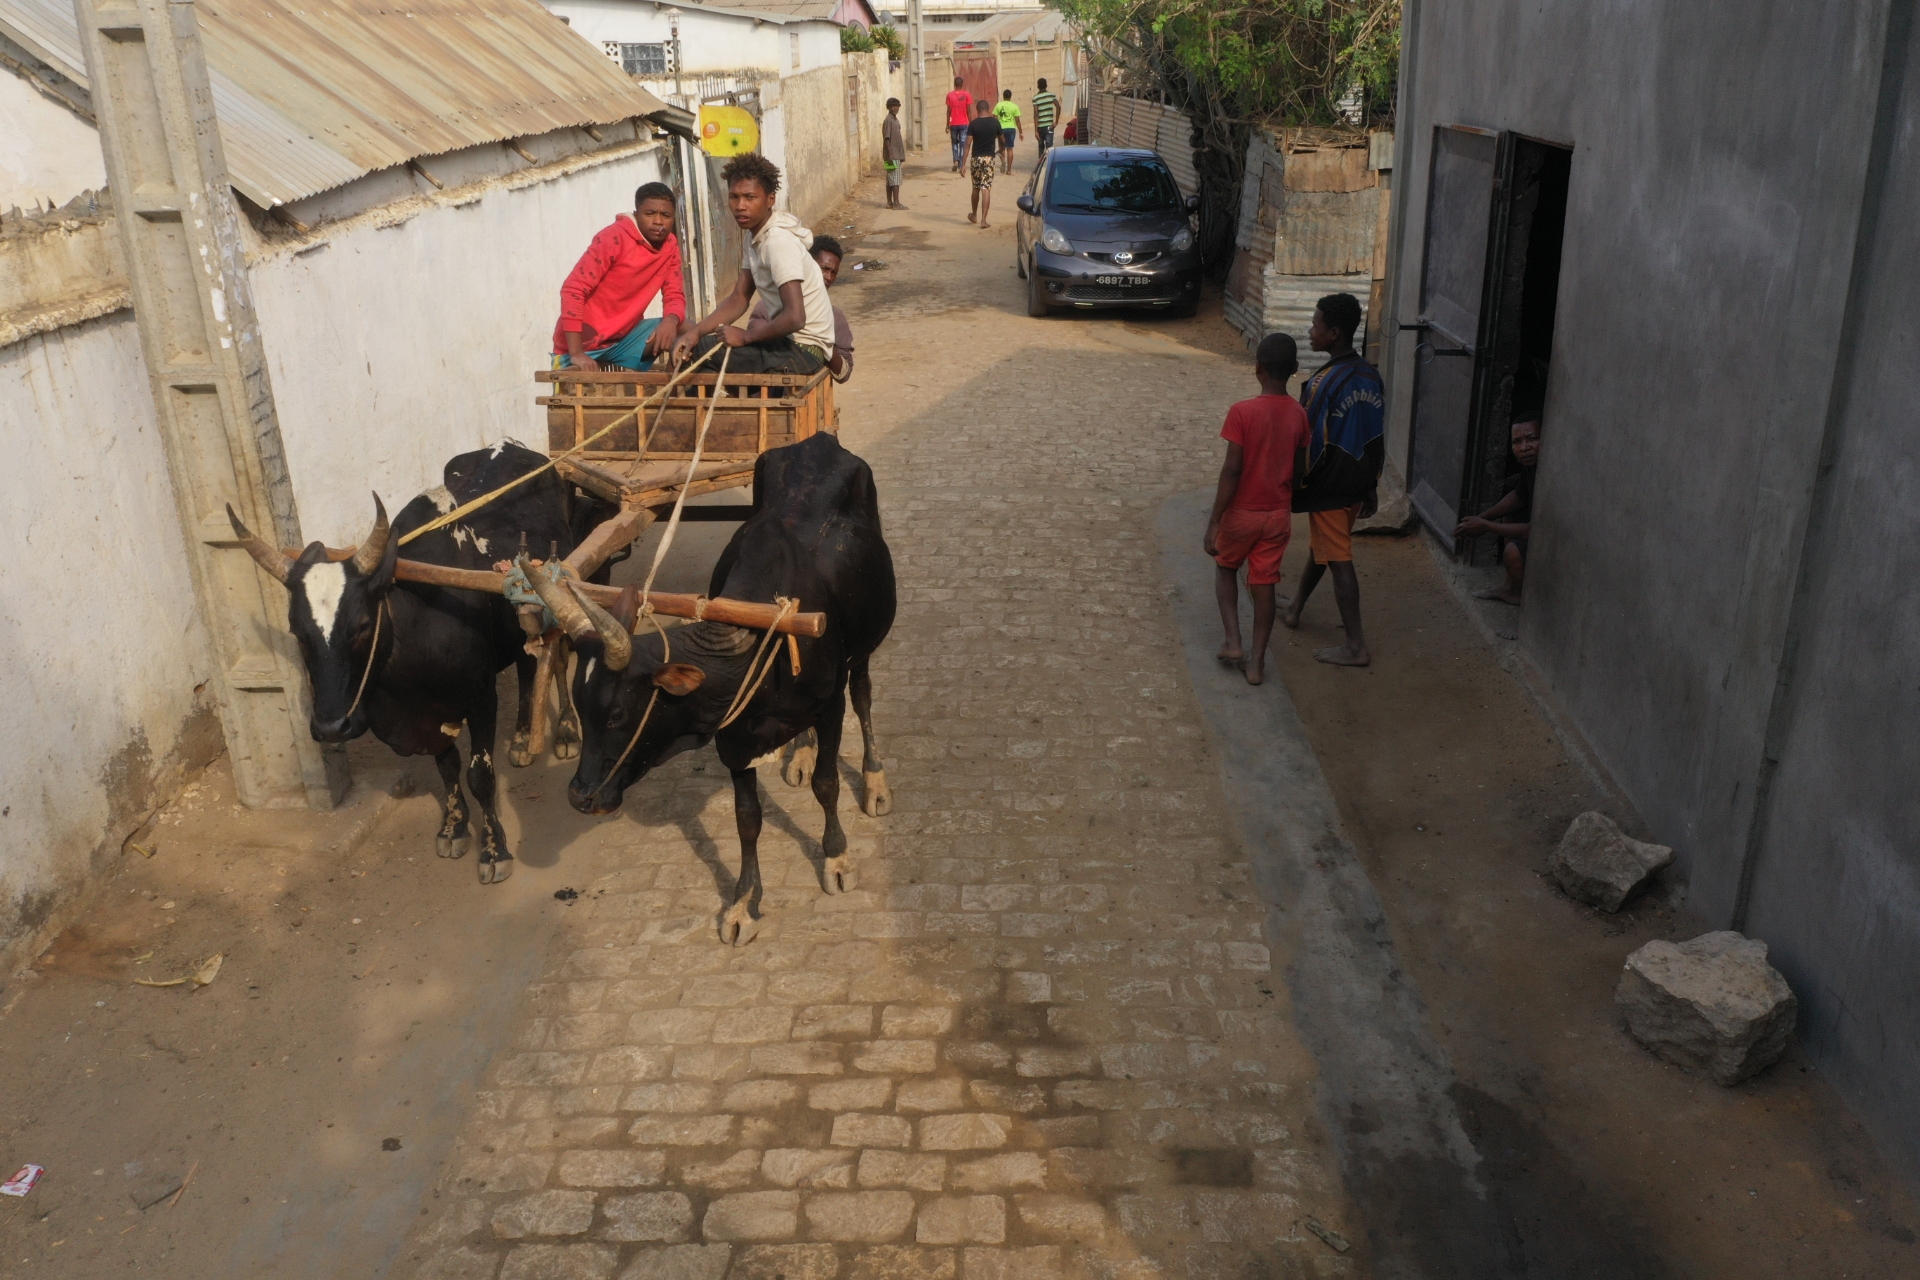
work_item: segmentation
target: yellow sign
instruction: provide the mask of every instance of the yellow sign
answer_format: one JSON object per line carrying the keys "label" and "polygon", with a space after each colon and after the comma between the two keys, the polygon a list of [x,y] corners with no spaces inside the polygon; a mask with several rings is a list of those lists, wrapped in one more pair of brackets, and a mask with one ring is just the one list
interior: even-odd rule
{"label": "yellow sign", "polygon": [[759,138],[758,123],[749,111],[740,107],[721,104],[702,104],[698,117],[701,148],[709,155],[729,156],[758,150]]}

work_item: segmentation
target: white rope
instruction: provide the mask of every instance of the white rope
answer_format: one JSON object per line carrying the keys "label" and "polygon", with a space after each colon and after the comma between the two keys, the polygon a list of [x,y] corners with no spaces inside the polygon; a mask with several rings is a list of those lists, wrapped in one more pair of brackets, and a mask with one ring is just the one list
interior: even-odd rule
{"label": "white rope", "polygon": [[732,348],[727,346],[720,365],[707,411],[696,437],[685,480],[680,488],[663,537],[657,548],[641,593],[640,610],[642,616],[651,616],[650,592],[659,568],[674,540],[684,504],[703,450],[704,442],[723,387]]}

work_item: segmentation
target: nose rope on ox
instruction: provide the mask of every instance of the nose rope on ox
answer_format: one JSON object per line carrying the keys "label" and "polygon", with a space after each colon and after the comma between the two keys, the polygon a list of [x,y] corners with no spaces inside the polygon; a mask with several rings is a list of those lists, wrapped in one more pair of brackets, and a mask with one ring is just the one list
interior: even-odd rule
{"label": "nose rope on ox", "polygon": [[378,659],[378,646],[380,637],[382,615],[390,610],[390,599],[383,596],[376,607],[373,637],[365,667],[355,697],[346,714],[345,720],[349,722],[360,706],[373,669]]}

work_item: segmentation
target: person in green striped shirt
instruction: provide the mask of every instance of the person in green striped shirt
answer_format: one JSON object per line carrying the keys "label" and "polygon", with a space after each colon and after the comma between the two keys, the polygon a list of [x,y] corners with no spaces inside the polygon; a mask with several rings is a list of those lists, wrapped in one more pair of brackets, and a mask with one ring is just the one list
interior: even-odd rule
{"label": "person in green striped shirt", "polygon": [[1046,151],[1053,143],[1053,133],[1059,110],[1058,97],[1048,90],[1048,81],[1042,78],[1037,81],[1037,92],[1033,100],[1033,117],[1039,154],[1043,159]]}

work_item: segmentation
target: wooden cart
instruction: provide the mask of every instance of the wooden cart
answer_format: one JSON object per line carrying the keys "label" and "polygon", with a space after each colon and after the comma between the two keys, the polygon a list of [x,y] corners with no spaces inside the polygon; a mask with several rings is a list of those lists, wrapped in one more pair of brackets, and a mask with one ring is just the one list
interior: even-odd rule
{"label": "wooden cart", "polygon": [[[683,486],[689,496],[750,485],[755,459],[766,450],[801,441],[820,431],[838,430],[831,375],[825,367],[811,375],[727,374],[721,399],[714,400],[716,373],[691,374],[667,401],[663,413],[651,409],[559,463],[558,470],[569,481],[626,511],[648,510],[663,518]],[[665,372],[551,370],[537,373],[537,380],[554,391],[537,399],[547,410],[549,454],[558,458],[640,404],[670,381]],[[739,519],[744,507],[685,507],[681,519]],[[699,463],[689,484],[686,473],[698,432],[710,406],[713,412]],[[633,537],[646,527],[643,521],[633,531]]]}

